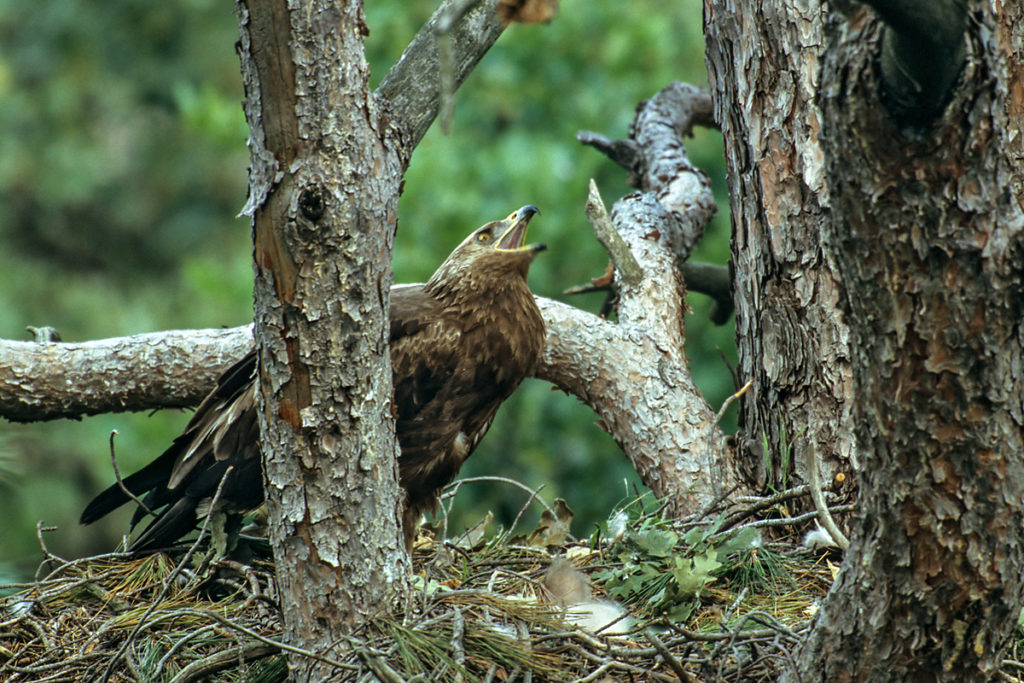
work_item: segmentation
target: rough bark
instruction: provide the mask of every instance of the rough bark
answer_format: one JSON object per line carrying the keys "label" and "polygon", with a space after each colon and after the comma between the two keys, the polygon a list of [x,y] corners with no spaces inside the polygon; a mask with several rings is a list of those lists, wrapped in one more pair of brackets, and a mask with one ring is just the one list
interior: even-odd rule
{"label": "rough bark", "polygon": [[1024,67],[1019,28],[1024,17],[1020,3],[977,3],[973,8],[976,27],[958,90],[941,118],[920,129],[902,129],[887,113],[874,65],[883,43],[881,22],[867,9],[830,17],[821,80],[822,139],[833,210],[825,231],[845,283],[856,396],[853,425],[863,450],[862,493],[849,556],[798,657],[799,668],[788,680],[990,680],[999,666],[1021,609],[1024,557],[1024,405],[1024,270],[1024,199],[1013,191],[1024,175],[1021,150]]}
{"label": "rough bark", "polygon": [[[732,254],[739,378],[754,380],[753,389],[744,396],[740,411],[742,460],[749,476],[755,483],[779,487],[793,483],[793,474],[806,481],[804,443],[813,442],[822,459],[823,480],[856,468],[856,448],[849,425],[852,390],[847,327],[838,305],[841,284],[833,262],[822,246],[821,226],[829,219],[829,189],[825,180],[820,134],[822,116],[816,99],[824,41],[824,11],[821,3],[774,0],[754,4],[732,0],[712,0],[705,4],[704,18],[708,68],[717,121],[722,129],[728,168],[733,231]],[[780,458],[786,444],[795,440],[801,456],[787,463]]]}
{"label": "rough bark", "polygon": [[158,408],[195,406],[211,389],[220,373],[243,355],[252,345],[251,325],[237,328],[197,331],[170,331],[79,343],[43,343],[0,340],[0,417],[13,421],[27,422],[116,412],[148,410]]}
{"label": "rough bark", "polygon": [[[371,616],[399,604],[407,590],[410,562],[400,540],[401,493],[397,481],[397,448],[390,405],[392,386],[386,333],[391,279],[390,264],[402,168],[394,151],[399,147],[369,91],[363,41],[366,31],[361,4],[318,0],[299,6],[264,0],[243,0],[237,4],[241,30],[239,50],[246,93],[244,106],[251,133],[250,200],[245,210],[253,219],[256,325],[260,386],[258,403],[270,537],[275,557],[285,642],[329,657],[346,647],[345,637]],[[288,662],[293,680],[325,680],[332,668],[320,660],[292,655]]]}
{"label": "rough bark", "polygon": [[948,100],[954,84],[962,69],[965,57],[964,29],[967,17],[966,0],[867,0],[885,24],[878,61],[880,74],[880,93],[889,111],[899,120],[912,123],[925,122],[940,112]]}

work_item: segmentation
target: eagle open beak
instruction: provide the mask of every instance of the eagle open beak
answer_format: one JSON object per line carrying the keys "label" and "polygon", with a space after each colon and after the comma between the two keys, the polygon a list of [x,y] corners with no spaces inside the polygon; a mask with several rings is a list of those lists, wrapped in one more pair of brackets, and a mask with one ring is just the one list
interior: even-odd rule
{"label": "eagle open beak", "polygon": [[546,244],[536,244],[523,246],[529,222],[533,215],[541,213],[534,205],[525,205],[507,219],[511,222],[510,227],[502,234],[494,248],[498,251],[540,251],[546,249]]}

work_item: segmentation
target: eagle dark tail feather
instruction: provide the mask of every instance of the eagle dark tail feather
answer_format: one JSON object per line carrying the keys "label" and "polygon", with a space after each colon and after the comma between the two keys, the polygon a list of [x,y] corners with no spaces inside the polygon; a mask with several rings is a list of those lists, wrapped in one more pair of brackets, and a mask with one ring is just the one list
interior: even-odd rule
{"label": "eagle dark tail feather", "polygon": [[[166,483],[175,462],[174,454],[165,453],[163,457],[158,458],[137,472],[123,479],[124,487],[135,495],[139,496],[159,485]],[[115,483],[99,494],[88,504],[81,514],[80,523],[89,524],[94,522],[131,500],[119,484]]]}
{"label": "eagle dark tail feather", "polygon": [[185,496],[163,511],[158,516],[139,536],[130,543],[128,550],[133,551],[148,551],[168,547],[192,531],[198,522],[197,509],[197,501],[191,497]]}

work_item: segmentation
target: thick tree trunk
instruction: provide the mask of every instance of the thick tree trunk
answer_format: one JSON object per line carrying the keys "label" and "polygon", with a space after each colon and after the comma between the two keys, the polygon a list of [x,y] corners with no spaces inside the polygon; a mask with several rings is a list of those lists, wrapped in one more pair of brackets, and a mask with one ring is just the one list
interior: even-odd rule
{"label": "thick tree trunk", "polygon": [[[823,44],[824,10],[819,2],[709,0],[704,17],[708,67],[716,115],[723,134],[729,177],[733,232],[732,255],[739,378],[755,382],[743,401],[740,416],[744,461],[753,481],[778,487],[793,482],[794,469],[803,478],[806,459],[804,444],[814,443],[822,458],[826,481],[838,473],[856,468],[856,448],[849,425],[852,390],[847,328],[837,304],[841,289],[834,262],[822,247],[821,227],[829,218],[829,191],[825,179],[820,137],[821,115],[816,101]],[[792,441],[800,458],[786,462],[781,456]]]}
{"label": "thick tree trunk", "polygon": [[[368,87],[368,68],[363,55],[364,20],[361,3],[343,4],[327,0],[291,7],[272,1],[252,0],[238,3],[241,31],[240,54],[246,91],[245,111],[251,132],[250,200],[246,210],[252,217],[254,231],[256,338],[259,355],[261,441],[271,541],[275,555],[286,643],[327,656],[345,647],[345,636],[374,613],[401,603],[411,568],[399,534],[402,499],[397,482],[397,448],[390,405],[392,387],[386,332],[391,280],[390,264],[402,168]],[[324,680],[332,668],[316,658],[290,657],[293,680]]]}
{"label": "thick tree trunk", "polygon": [[[902,89],[910,98],[884,100],[875,81],[881,46],[879,21],[860,6],[850,18],[829,10],[833,5],[782,0],[752,6],[723,0],[706,5],[708,58],[732,176],[734,245],[741,372],[752,374],[757,390],[743,413],[751,451],[763,430],[771,446],[797,435],[836,465],[857,454],[860,464],[861,505],[851,550],[841,573],[800,653],[792,680],[981,680],[991,675],[1015,626],[1021,596],[1023,463],[1024,442],[1021,273],[1024,251],[1021,181],[1021,65],[1008,27],[1021,25],[1021,9],[997,7],[981,13],[965,84],[940,123],[925,131],[900,131],[885,104],[906,120],[917,95],[912,87]],[[933,111],[943,83],[920,91],[920,114]],[[898,87],[913,70],[881,70],[889,85]],[[881,60],[891,66],[894,47]]]}
{"label": "thick tree trunk", "polygon": [[987,680],[994,675],[1016,626],[1021,603],[1024,559],[1024,299],[1024,205],[1020,191],[1024,168],[1021,150],[1024,70],[1019,38],[1024,12],[1019,3],[976,5],[966,67],[944,116],[924,129],[901,129],[886,112],[875,65],[880,49],[881,23],[866,9],[830,19],[821,82],[822,139],[833,214],[825,229],[846,288],[856,395],[854,427],[863,450],[862,493],[850,554],[799,656],[799,680]]}

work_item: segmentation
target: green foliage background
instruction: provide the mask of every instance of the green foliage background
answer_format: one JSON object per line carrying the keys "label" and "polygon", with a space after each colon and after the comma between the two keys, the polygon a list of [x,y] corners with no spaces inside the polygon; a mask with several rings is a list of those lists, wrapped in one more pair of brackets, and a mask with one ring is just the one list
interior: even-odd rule
{"label": "green foliage background", "polygon": [[[249,223],[235,217],[245,200],[248,155],[235,44],[238,28],[231,3],[209,0],[0,2],[0,337],[25,339],[25,325],[53,325],[68,342],[162,330],[240,325],[252,319]],[[579,128],[624,137],[636,104],[674,79],[706,85],[699,0],[602,3],[562,0],[559,15],[549,26],[511,26],[457,95],[453,132],[446,137],[434,126],[414,154],[401,203],[394,267],[397,282],[423,281],[468,231],[529,202],[542,208],[530,238],[550,245],[530,274],[534,292],[552,297],[601,273],[607,262],[582,213],[588,177],[595,177],[609,204],[629,191],[622,170],[573,139]],[[83,503],[112,481],[106,438],[116,428],[120,468],[131,472],[159,453],[187,420],[187,413],[165,410],[153,415],[110,415],[74,421],[0,427],[0,573],[22,573],[40,559],[34,532],[37,519],[60,528],[47,538],[52,550],[68,556],[110,550],[126,527],[126,515],[87,529],[76,524]],[[613,441],[593,424],[597,418],[588,408],[537,380],[529,380],[505,407],[463,475],[507,475],[567,499],[577,514],[574,532],[583,536],[628,492],[637,478]],[[436,5],[435,1],[381,2],[367,1],[368,53],[375,85]],[[706,298],[692,295],[687,350],[696,379],[714,406],[731,393],[731,381],[715,347],[734,357],[733,330],[709,325]],[[689,146],[693,160],[711,175],[722,207],[695,258],[725,264],[728,254],[728,225],[720,135],[700,130]],[[527,495],[509,486],[474,484],[465,486],[456,505],[455,529],[470,524],[489,510],[508,524]],[[571,303],[596,311],[601,301],[595,296]]]}

